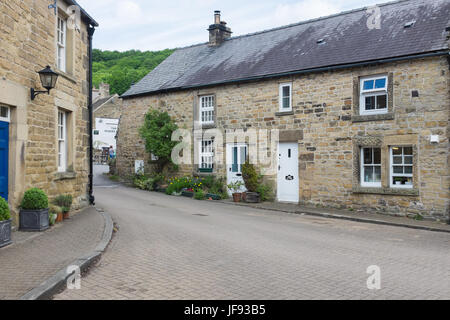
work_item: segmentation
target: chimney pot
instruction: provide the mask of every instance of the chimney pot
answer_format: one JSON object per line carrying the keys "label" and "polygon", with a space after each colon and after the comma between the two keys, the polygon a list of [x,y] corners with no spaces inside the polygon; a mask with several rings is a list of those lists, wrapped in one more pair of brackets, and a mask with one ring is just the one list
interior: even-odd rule
{"label": "chimney pot", "polygon": [[218,10],[217,9],[214,13],[214,24],[220,24],[220,22],[221,12]]}

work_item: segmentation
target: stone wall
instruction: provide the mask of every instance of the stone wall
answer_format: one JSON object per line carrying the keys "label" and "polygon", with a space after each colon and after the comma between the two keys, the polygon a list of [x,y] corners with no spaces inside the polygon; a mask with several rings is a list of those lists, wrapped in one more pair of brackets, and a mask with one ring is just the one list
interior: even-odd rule
{"label": "stone wall", "polygon": [[[450,104],[449,89],[449,65],[446,58],[437,57],[328,72],[308,74],[286,78],[214,87],[208,89],[184,91],[125,99],[119,131],[117,168],[122,176],[131,174],[134,169],[134,159],[148,159],[137,130],[143,123],[144,115],[149,108],[165,109],[177,121],[180,127],[192,130],[194,126],[193,116],[199,95],[214,94],[216,99],[217,128],[230,131],[247,128],[294,130],[298,131],[300,190],[300,203],[307,205],[370,210],[402,215],[419,213],[430,217],[441,218],[448,216],[450,179],[449,168],[449,108]],[[387,146],[397,143],[413,144],[416,153],[414,187],[410,192],[388,190],[386,175],[382,178],[383,187],[375,191],[359,188],[357,169],[359,161],[358,141],[372,137],[380,141],[385,161]],[[356,116],[359,109],[359,99],[354,87],[355,78],[368,75],[388,74],[392,84],[389,92],[394,101],[389,108],[392,114],[372,121]],[[279,83],[292,82],[293,98],[293,113],[278,114]],[[428,137],[432,134],[440,136],[440,144],[431,144]],[[192,174],[193,168],[182,166],[179,175]],[[217,174],[227,175],[223,166],[217,169]],[[412,90],[418,91],[419,97],[412,97]],[[220,154],[224,153],[222,149],[216,151]],[[387,171],[385,162],[383,172]]]}
{"label": "stone wall", "polygon": [[[68,37],[67,48],[72,53],[68,55],[70,68],[65,73],[56,69],[56,17],[53,10],[48,9],[49,2],[42,0],[12,0],[0,2],[0,103],[11,107],[9,178],[9,202],[17,222],[17,209],[25,190],[31,187],[41,188],[52,198],[60,194],[73,194],[75,208],[87,205],[88,163],[88,111],[87,107],[88,91],[88,48],[87,25],[82,21],[80,32],[74,31]],[[68,173],[57,173],[57,116],[58,108],[68,112],[68,142],[69,148]],[[30,88],[43,90],[37,72],[42,69],[48,65],[60,74],[55,88],[49,94],[38,95],[34,101],[30,101]],[[62,1],[57,1],[63,12],[68,6]]]}

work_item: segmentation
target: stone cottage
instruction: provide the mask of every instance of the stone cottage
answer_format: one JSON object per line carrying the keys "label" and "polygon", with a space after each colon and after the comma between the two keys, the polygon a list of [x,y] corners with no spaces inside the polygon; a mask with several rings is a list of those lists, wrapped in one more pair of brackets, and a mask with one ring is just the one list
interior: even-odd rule
{"label": "stone cottage", "polygon": [[[60,194],[71,194],[74,198],[74,206],[79,207],[87,204],[89,196],[89,144],[90,132],[89,123],[90,71],[90,41],[97,23],[72,0],[59,0],[54,2],[41,0],[32,1],[11,0],[0,2],[0,191],[0,195],[8,200],[16,223],[18,218],[17,210],[25,190],[32,187],[42,188],[48,195],[50,199]],[[43,88],[38,72],[47,66],[59,75],[56,84],[48,93]],[[32,89],[45,92],[34,97],[30,94]]]}
{"label": "stone cottage", "polygon": [[[149,160],[138,132],[146,112],[151,108],[167,111],[181,127],[192,131],[192,158],[199,161],[180,167],[180,174],[209,174],[226,176],[229,182],[241,176],[240,165],[254,153],[245,136],[251,129],[278,131],[276,158],[276,170],[265,177],[273,182],[278,201],[287,201],[307,205],[359,209],[403,215],[417,215],[445,219],[449,217],[449,111],[450,105],[449,82],[449,62],[450,0],[403,0],[351,11],[242,36],[231,37],[231,30],[220,18],[220,12],[215,13],[214,23],[209,28],[209,42],[178,49],[160,65],[125,93],[119,134],[117,167],[122,177],[133,173],[135,159]],[[220,132],[236,132],[240,141],[215,138],[198,132],[198,128],[216,128]],[[216,158],[224,158],[225,165],[216,164]]]}

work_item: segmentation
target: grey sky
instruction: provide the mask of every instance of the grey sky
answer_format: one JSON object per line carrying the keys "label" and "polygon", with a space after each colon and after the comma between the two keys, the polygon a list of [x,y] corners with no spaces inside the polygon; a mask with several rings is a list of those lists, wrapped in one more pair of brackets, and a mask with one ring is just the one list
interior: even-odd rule
{"label": "grey sky", "polygon": [[228,0],[168,0],[164,1],[146,0],[78,0],[79,3],[100,25],[94,36],[94,47],[106,50],[117,50],[121,51],[133,49],[146,50],[156,50],[186,46],[208,41],[207,27],[213,23],[213,10],[222,10],[222,20],[226,21],[233,32],[233,36],[241,35],[336,13],[347,10],[368,6],[388,1],[378,0]]}

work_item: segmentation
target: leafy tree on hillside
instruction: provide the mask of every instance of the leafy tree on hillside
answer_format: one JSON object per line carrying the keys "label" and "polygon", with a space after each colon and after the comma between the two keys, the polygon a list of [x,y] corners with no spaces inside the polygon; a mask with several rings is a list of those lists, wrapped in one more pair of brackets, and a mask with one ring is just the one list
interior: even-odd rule
{"label": "leafy tree on hillside", "polygon": [[102,82],[108,83],[112,94],[122,94],[130,88],[132,84],[139,81],[175,51],[168,49],[160,51],[150,51],[142,52],[138,50],[131,50],[123,52],[115,51],[103,51],[95,48],[92,53],[93,59],[93,83],[96,88]]}

